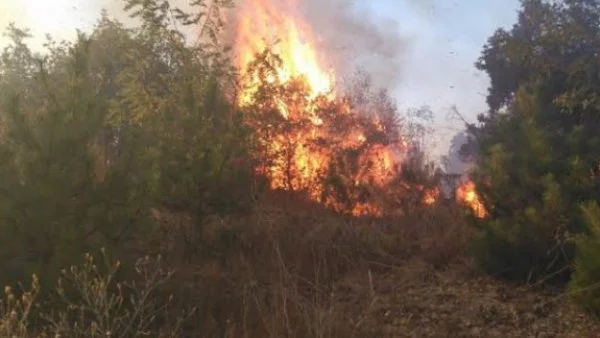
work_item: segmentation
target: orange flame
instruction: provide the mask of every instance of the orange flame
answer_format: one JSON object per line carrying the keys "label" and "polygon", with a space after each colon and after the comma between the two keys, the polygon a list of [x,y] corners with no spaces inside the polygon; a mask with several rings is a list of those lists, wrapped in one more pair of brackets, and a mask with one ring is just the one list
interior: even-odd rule
{"label": "orange flame", "polygon": [[472,209],[476,217],[480,218],[484,218],[488,216],[488,213],[483,204],[480,197],[476,191],[476,187],[474,181],[468,180],[460,185],[457,189],[456,193],[456,197],[459,202],[467,206]]}
{"label": "orange flame", "polygon": [[[306,191],[311,199],[338,210],[343,209],[355,215],[382,215],[382,207],[366,201],[357,193],[346,192],[354,202],[349,206],[328,194],[323,182],[334,162],[339,165],[338,149],[361,149],[357,163],[342,163],[346,167],[355,168],[353,176],[342,183],[346,186],[355,188],[367,185],[382,187],[391,180],[396,169],[397,149],[402,149],[404,144],[371,144],[367,130],[385,133],[384,127],[378,118],[354,115],[347,100],[338,98],[334,90],[336,76],[322,66],[325,61],[317,51],[314,34],[302,20],[294,0],[280,1],[276,6],[272,0],[246,0],[238,5],[238,18],[233,51],[236,65],[242,72],[242,87],[238,102],[241,107],[251,107],[252,114],[255,110],[278,111],[279,117],[257,117],[253,123],[261,132],[259,137],[265,161],[258,171],[268,178],[272,189],[282,189],[292,191]],[[264,73],[251,72],[257,57],[267,50],[278,57]],[[438,193],[432,191],[427,193],[423,203],[433,204]],[[258,94],[262,86],[274,86],[267,98]],[[334,112],[337,116],[323,115],[322,111]]]}
{"label": "orange flame", "polygon": [[[276,8],[270,1],[258,0],[246,0],[241,4],[235,44],[236,63],[239,69],[244,70],[255,59],[256,55],[268,48],[282,59],[283,67],[276,69],[271,81],[278,80],[281,84],[302,76],[307,82],[310,89],[309,93],[311,98],[330,93],[333,87],[333,74],[322,69],[316,52],[313,35],[309,27],[295,18],[299,16],[294,10],[295,4],[289,2],[282,4],[283,8]],[[241,95],[240,100],[244,103],[251,101],[251,89],[260,83],[258,78],[248,80],[252,83],[247,83],[246,90]]]}
{"label": "orange flame", "polygon": [[425,191],[423,199],[423,203],[426,205],[431,205],[435,204],[438,199],[440,194],[440,190],[437,188],[432,188],[434,189],[429,189]]}

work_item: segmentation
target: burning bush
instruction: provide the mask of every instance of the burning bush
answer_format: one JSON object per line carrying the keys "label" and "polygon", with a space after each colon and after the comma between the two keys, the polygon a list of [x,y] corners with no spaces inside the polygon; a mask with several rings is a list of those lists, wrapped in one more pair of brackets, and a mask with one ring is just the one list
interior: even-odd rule
{"label": "burning bush", "polygon": [[[405,186],[423,182],[404,182],[398,178],[402,176],[402,163],[410,154],[419,152],[418,145],[402,134],[396,107],[385,91],[375,92],[368,86],[359,86],[355,92],[344,91],[336,85],[334,74],[323,69],[309,28],[284,12],[270,11],[266,4],[259,3],[239,21],[234,48],[236,64],[241,71],[240,90],[237,101],[246,116],[246,121],[256,133],[259,145],[259,165],[256,172],[270,180],[270,188],[302,193],[312,200],[338,211],[355,215],[381,215],[399,190],[407,193]],[[430,205],[435,201],[436,188],[420,184],[421,200]],[[281,33],[277,41],[269,45],[268,40],[273,31]]]}
{"label": "burning bush", "polygon": [[242,106],[248,117],[247,121],[255,130],[259,139],[262,162],[257,171],[269,178],[271,188],[306,193],[309,198],[329,206],[339,211],[350,211],[354,214],[377,213],[378,206],[370,201],[368,189],[387,184],[395,172],[400,153],[404,151],[396,126],[372,113],[353,109],[351,98],[336,99],[331,92],[314,95],[308,81],[303,77],[292,78],[282,83],[273,73],[283,65],[281,59],[267,51],[261,55],[250,65],[248,75],[261,83],[252,91],[246,88]]}

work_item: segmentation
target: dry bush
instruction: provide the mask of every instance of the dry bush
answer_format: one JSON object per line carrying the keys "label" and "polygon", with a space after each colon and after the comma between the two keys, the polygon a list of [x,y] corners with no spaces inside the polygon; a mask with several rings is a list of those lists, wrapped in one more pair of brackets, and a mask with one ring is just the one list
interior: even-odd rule
{"label": "dry bush", "polygon": [[417,233],[416,236],[419,247],[418,257],[422,257],[424,261],[438,268],[444,267],[456,260],[466,258],[467,252],[468,244],[474,233],[473,229],[466,222],[464,218],[463,211],[459,206],[452,204],[439,204],[429,208],[423,209],[417,219],[411,222],[412,226],[416,228]]}
{"label": "dry bush", "polygon": [[[0,337],[23,337],[27,336],[32,312],[35,308],[35,301],[40,290],[39,281],[36,275],[33,275],[31,283],[28,291],[23,291],[19,297],[10,286],[5,286],[4,295],[0,300]],[[20,287],[24,290],[23,286]]]}
{"label": "dry bush", "polygon": [[[289,195],[281,194],[260,202],[253,214],[238,218],[214,218],[199,228],[194,227],[189,217],[156,211],[156,215],[162,223],[156,244],[160,246],[169,266],[176,267],[179,272],[169,284],[177,302],[183,307],[195,306],[198,311],[184,325],[185,332],[204,337],[344,337],[361,335],[359,324],[350,324],[340,308],[345,296],[343,285],[350,283],[368,285],[372,274],[388,271],[411,256],[420,255],[428,262],[437,266],[445,265],[462,254],[467,235],[464,225],[456,220],[460,217],[451,207],[435,206],[423,210],[420,215],[382,219],[347,217]],[[352,296],[363,300],[360,305],[366,313],[374,301],[368,287],[357,288],[362,294]]]}
{"label": "dry bush", "polygon": [[[335,308],[334,283],[344,274],[362,269],[365,265],[362,261],[364,257],[370,257],[374,260],[384,255],[384,238],[366,232],[358,226],[352,226],[339,216],[323,209],[289,210],[282,208],[265,208],[244,219],[216,219],[200,229],[192,229],[191,224],[183,225],[185,217],[178,217],[171,220],[180,224],[166,225],[170,230],[163,242],[167,248],[176,249],[164,254],[171,266],[177,266],[179,272],[171,282],[177,300],[197,306],[198,312],[186,324],[189,331],[201,336],[294,337],[332,337],[348,334],[343,319],[330,320],[337,315]],[[193,238],[198,249],[190,256],[179,247],[178,241],[189,241]]]}
{"label": "dry bush", "polygon": [[92,254],[86,254],[84,263],[63,270],[55,294],[46,293],[45,301],[39,304],[37,298],[40,293],[38,278],[34,275],[29,290],[22,292],[19,298],[10,287],[5,287],[5,296],[0,302],[0,337],[119,337],[158,336],[171,337],[178,336],[181,324],[185,318],[186,312],[179,309],[174,317],[171,313],[171,298],[160,289],[174,275],[171,270],[165,269],[162,259],[147,256],[137,261],[134,269],[137,277],[128,281],[119,281],[120,262],[109,260],[103,249],[101,264],[97,264]]}
{"label": "dry bush", "polygon": [[[364,323],[365,318],[372,318],[379,302],[373,287],[374,280],[417,256],[436,267],[443,266],[462,256],[469,233],[460,219],[459,210],[442,204],[423,208],[409,216],[384,218],[356,218],[338,214],[320,206],[309,203],[296,196],[271,194],[269,198],[258,202],[255,211],[245,217],[229,218],[212,217],[198,229],[190,216],[154,210],[153,214],[160,224],[150,244],[158,258],[154,259],[147,257],[137,261],[132,282],[123,282],[119,262],[111,260],[103,253],[98,263],[88,254],[82,265],[63,270],[56,297],[35,311],[45,324],[34,326],[48,336],[90,337],[106,335],[124,337],[146,334],[163,337],[184,336],[211,337],[351,337],[368,336]],[[30,290],[18,302],[9,289],[0,313],[0,326],[3,336],[24,337],[33,330],[27,326],[38,288],[35,277]]]}
{"label": "dry bush", "polygon": [[160,292],[161,287],[172,277],[173,271],[165,268],[160,256],[153,258],[147,256],[136,261],[134,268],[137,278],[124,282],[117,279],[121,265],[119,261],[114,262],[107,257],[106,253],[102,249],[101,264],[96,263],[93,255],[87,253],[83,264],[63,270],[56,289],[58,297],[49,305],[49,312],[44,312],[40,315],[48,324],[44,330],[52,336],[79,337],[131,337],[156,334],[161,330],[156,325],[158,320],[162,320],[172,298]]}

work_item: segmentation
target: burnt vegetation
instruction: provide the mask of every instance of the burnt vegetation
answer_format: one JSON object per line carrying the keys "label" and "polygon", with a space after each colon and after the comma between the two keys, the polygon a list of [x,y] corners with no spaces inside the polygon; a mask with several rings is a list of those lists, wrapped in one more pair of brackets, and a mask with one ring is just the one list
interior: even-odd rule
{"label": "burnt vegetation", "polygon": [[[394,337],[417,336],[592,336],[599,329],[595,321],[600,314],[600,137],[599,131],[600,97],[600,4],[594,0],[523,0],[518,22],[509,30],[498,30],[487,42],[476,66],[490,75],[489,110],[460,137],[469,141],[460,149],[454,144],[450,153],[468,159],[473,168],[468,174],[477,189],[457,203],[454,193],[442,193],[451,175],[427,160],[423,144],[430,132],[430,112],[424,110],[402,113],[387,93],[376,89],[359,73],[346,91],[312,94],[308,79],[301,77],[281,81],[276,72],[284,61],[271,49],[257,54],[248,69],[240,71],[219,39],[228,28],[220,18],[230,1],[192,2],[189,13],[171,7],[167,0],[124,0],[124,5],[138,24],[132,29],[103,14],[90,35],[81,33],[73,43],[48,41],[44,53],[36,54],[27,46],[28,31],[10,25],[6,32],[11,41],[0,57],[0,285],[6,285],[0,298],[0,337]],[[203,34],[193,43],[188,42],[180,28],[192,26]],[[466,204],[475,202],[486,211],[483,217]]]}

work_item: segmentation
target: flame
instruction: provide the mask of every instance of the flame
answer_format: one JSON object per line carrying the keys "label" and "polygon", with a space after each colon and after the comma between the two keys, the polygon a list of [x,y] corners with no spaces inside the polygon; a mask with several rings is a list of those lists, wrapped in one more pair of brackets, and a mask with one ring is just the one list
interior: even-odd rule
{"label": "flame", "polygon": [[480,197],[477,193],[475,184],[472,180],[467,180],[458,187],[456,191],[456,197],[458,202],[462,203],[472,209],[476,217],[480,218],[484,218],[488,216],[488,213],[483,204]]}
{"label": "flame", "polygon": [[440,194],[440,190],[436,186],[436,188],[425,190],[423,199],[423,203],[426,205],[431,205],[435,204],[438,199]]}
{"label": "flame", "polygon": [[[276,80],[283,84],[295,78],[304,77],[310,89],[309,93],[311,98],[330,93],[333,88],[333,74],[322,69],[316,52],[313,35],[309,27],[296,19],[299,15],[294,8],[298,6],[292,1],[288,1],[282,4],[283,8],[278,8],[268,1],[262,0],[246,0],[241,4],[235,44],[236,63],[239,69],[244,70],[255,59],[256,55],[268,48],[282,59],[283,67],[276,69],[269,81],[273,82]],[[241,93],[240,99],[241,103],[248,103],[252,101],[252,89],[261,83],[258,78],[253,78],[245,86],[246,90]]]}
{"label": "flame", "polygon": [[[241,92],[238,97],[238,104],[248,111],[250,124],[259,131],[259,140],[263,161],[257,171],[268,178],[271,188],[292,191],[305,191],[311,199],[341,211],[348,211],[356,216],[371,215],[379,216],[383,214],[383,207],[364,197],[365,186],[382,187],[389,183],[397,169],[398,152],[408,148],[406,142],[400,139],[396,143],[373,141],[372,133],[386,134],[385,125],[373,113],[360,115],[354,111],[346,98],[339,98],[335,90],[335,74],[322,65],[327,61],[318,51],[315,36],[296,9],[296,0],[279,1],[261,0],[244,0],[237,8],[238,17],[233,47],[234,58],[237,68],[241,70]],[[325,186],[324,182],[333,169],[341,167],[352,172],[352,177],[343,177],[344,194],[351,202],[341,200]],[[257,57],[273,55],[267,67],[257,69]],[[358,159],[341,159],[340,154],[347,150],[359,152]],[[424,204],[434,204],[439,192],[426,192]],[[259,91],[266,87],[271,89],[267,95]],[[268,111],[276,111],[279,116],[267,115]]]}

